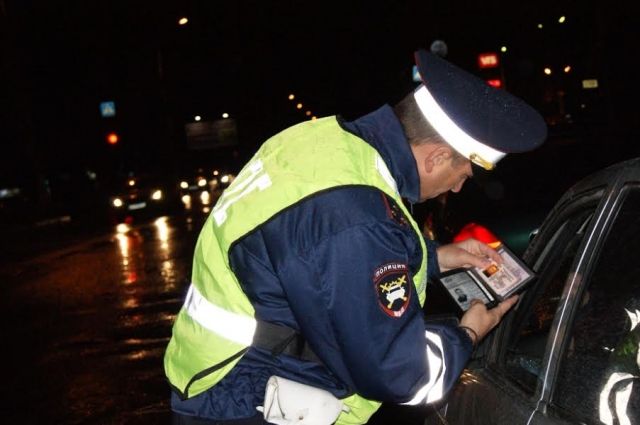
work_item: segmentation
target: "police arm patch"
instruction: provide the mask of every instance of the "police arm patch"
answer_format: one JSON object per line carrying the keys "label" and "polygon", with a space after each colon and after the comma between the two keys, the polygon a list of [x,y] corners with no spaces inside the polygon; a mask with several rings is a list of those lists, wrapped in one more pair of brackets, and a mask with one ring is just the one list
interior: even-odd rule
{"label": "police arm patch", "polygon": [[373,276],[374,288],[375,289],[379,305],[384,312],[389,316],[395,318],[401,317],[406,310],[410,299],[411,293],[410,282],[407,265],[402,263],[387,263],[375,268]]}

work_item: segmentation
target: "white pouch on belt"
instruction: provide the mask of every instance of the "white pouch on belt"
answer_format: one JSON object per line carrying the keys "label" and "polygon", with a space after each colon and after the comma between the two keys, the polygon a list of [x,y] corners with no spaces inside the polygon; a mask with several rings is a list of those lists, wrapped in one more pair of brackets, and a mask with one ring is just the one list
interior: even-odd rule
{"label": "white pouch on belt", "polygon": [[341,400],[337,398],[327,391],[276,376],[271,376],[266,385],[264,405],[256,408],[262,412],[266,421],[279,425],[290,425],[294,424],[307,425],[329,425],[335,422],[342,410],[349,411]]}

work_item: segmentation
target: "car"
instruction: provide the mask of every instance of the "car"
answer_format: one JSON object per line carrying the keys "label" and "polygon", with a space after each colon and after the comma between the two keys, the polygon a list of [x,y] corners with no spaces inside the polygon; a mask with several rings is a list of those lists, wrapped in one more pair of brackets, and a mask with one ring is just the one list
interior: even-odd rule
{"label": "car", "polygon": [[17,185],[0,185],[0,229],[14,225],[20,218],[25,216],[25,212],[29,209],[28,201],[23,188]]}
{"label": "car", "polygon": [[208,213],[216,200],[235,178],[235,174],[218,169],[214,169],[208,172],[201,168],[194,173],[189,174],[180,180],[179,185],[180,198],[184,208],[187,211],[199,211],[204,213]]}
{"label": "car", "polygon": [[140,174],[130,174],[125,179],[121,179],[113,190],[109,198],[110,216],[117,221],[122,221],[131,216],[154,216],[166,214],[172,209],[175,198],[162,182],[157,181],[149,176]]}
{"label": "car", "polygon": [[563,195],[539,228],[523,255],[523,259],[537,274],[536,280],[520,297],[518,303],[477,349],[455,388],[426,417],[425,424],[580,424],[640,424],[640,157],[604,169],[577,183]]}

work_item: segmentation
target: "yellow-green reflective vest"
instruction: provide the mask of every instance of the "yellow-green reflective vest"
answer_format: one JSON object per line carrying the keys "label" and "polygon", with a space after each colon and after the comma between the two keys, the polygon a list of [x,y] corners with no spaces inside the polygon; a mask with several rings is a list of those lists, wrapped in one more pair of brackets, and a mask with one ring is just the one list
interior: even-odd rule
{"label": "yellow-green reflective vest", "polygon": [[[419,228],[403,204],[394,180],[379,153],[365,141],[341,128],[334,116],[300,124],[283,131],[265,142],[219,199],[200,233],[193,260],[192,283],[183,306],[176,319],[164,360],[165,372],[173,388],[185,399],[203,392],[217,383],[231,370],[251,344],[256,325],[253,308],[229,265],[228,254],[231,245],[286,208],[323,190],[346,185],[363,185],[377,188],[393,198],[409,220],[419,239],[423,253],[421,267],[413,277],[421,306],[424,302],[426,278],[426,247]],[[360,424],[366,422],[381,404],[355,394],[343,400],[351,411],[340,415],[337,424]]]}

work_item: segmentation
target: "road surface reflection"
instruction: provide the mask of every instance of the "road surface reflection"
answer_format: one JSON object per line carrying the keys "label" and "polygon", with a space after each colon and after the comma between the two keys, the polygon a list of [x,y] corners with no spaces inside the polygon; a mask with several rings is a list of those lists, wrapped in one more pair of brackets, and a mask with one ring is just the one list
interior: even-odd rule
{"label": "road surface reflection", "polygon": [[0,390],[0,399],[4,400],[3,418],[6,423],[73,423],[94,424],[113,423],[154,424],[170,422],[168,406],[169,389],[164,378],[162,359],[174,319],[179,310],[189,281],[192,253],[202,221],[199,217],[163,217],[143,223],[117,225],[110,234],[82,241],[70,247],[28,258],[18,263],[3,265],[0,269],[0,304],[7,318],[0,326],[5,339],[6,363],[10,366],[5,384]]}

